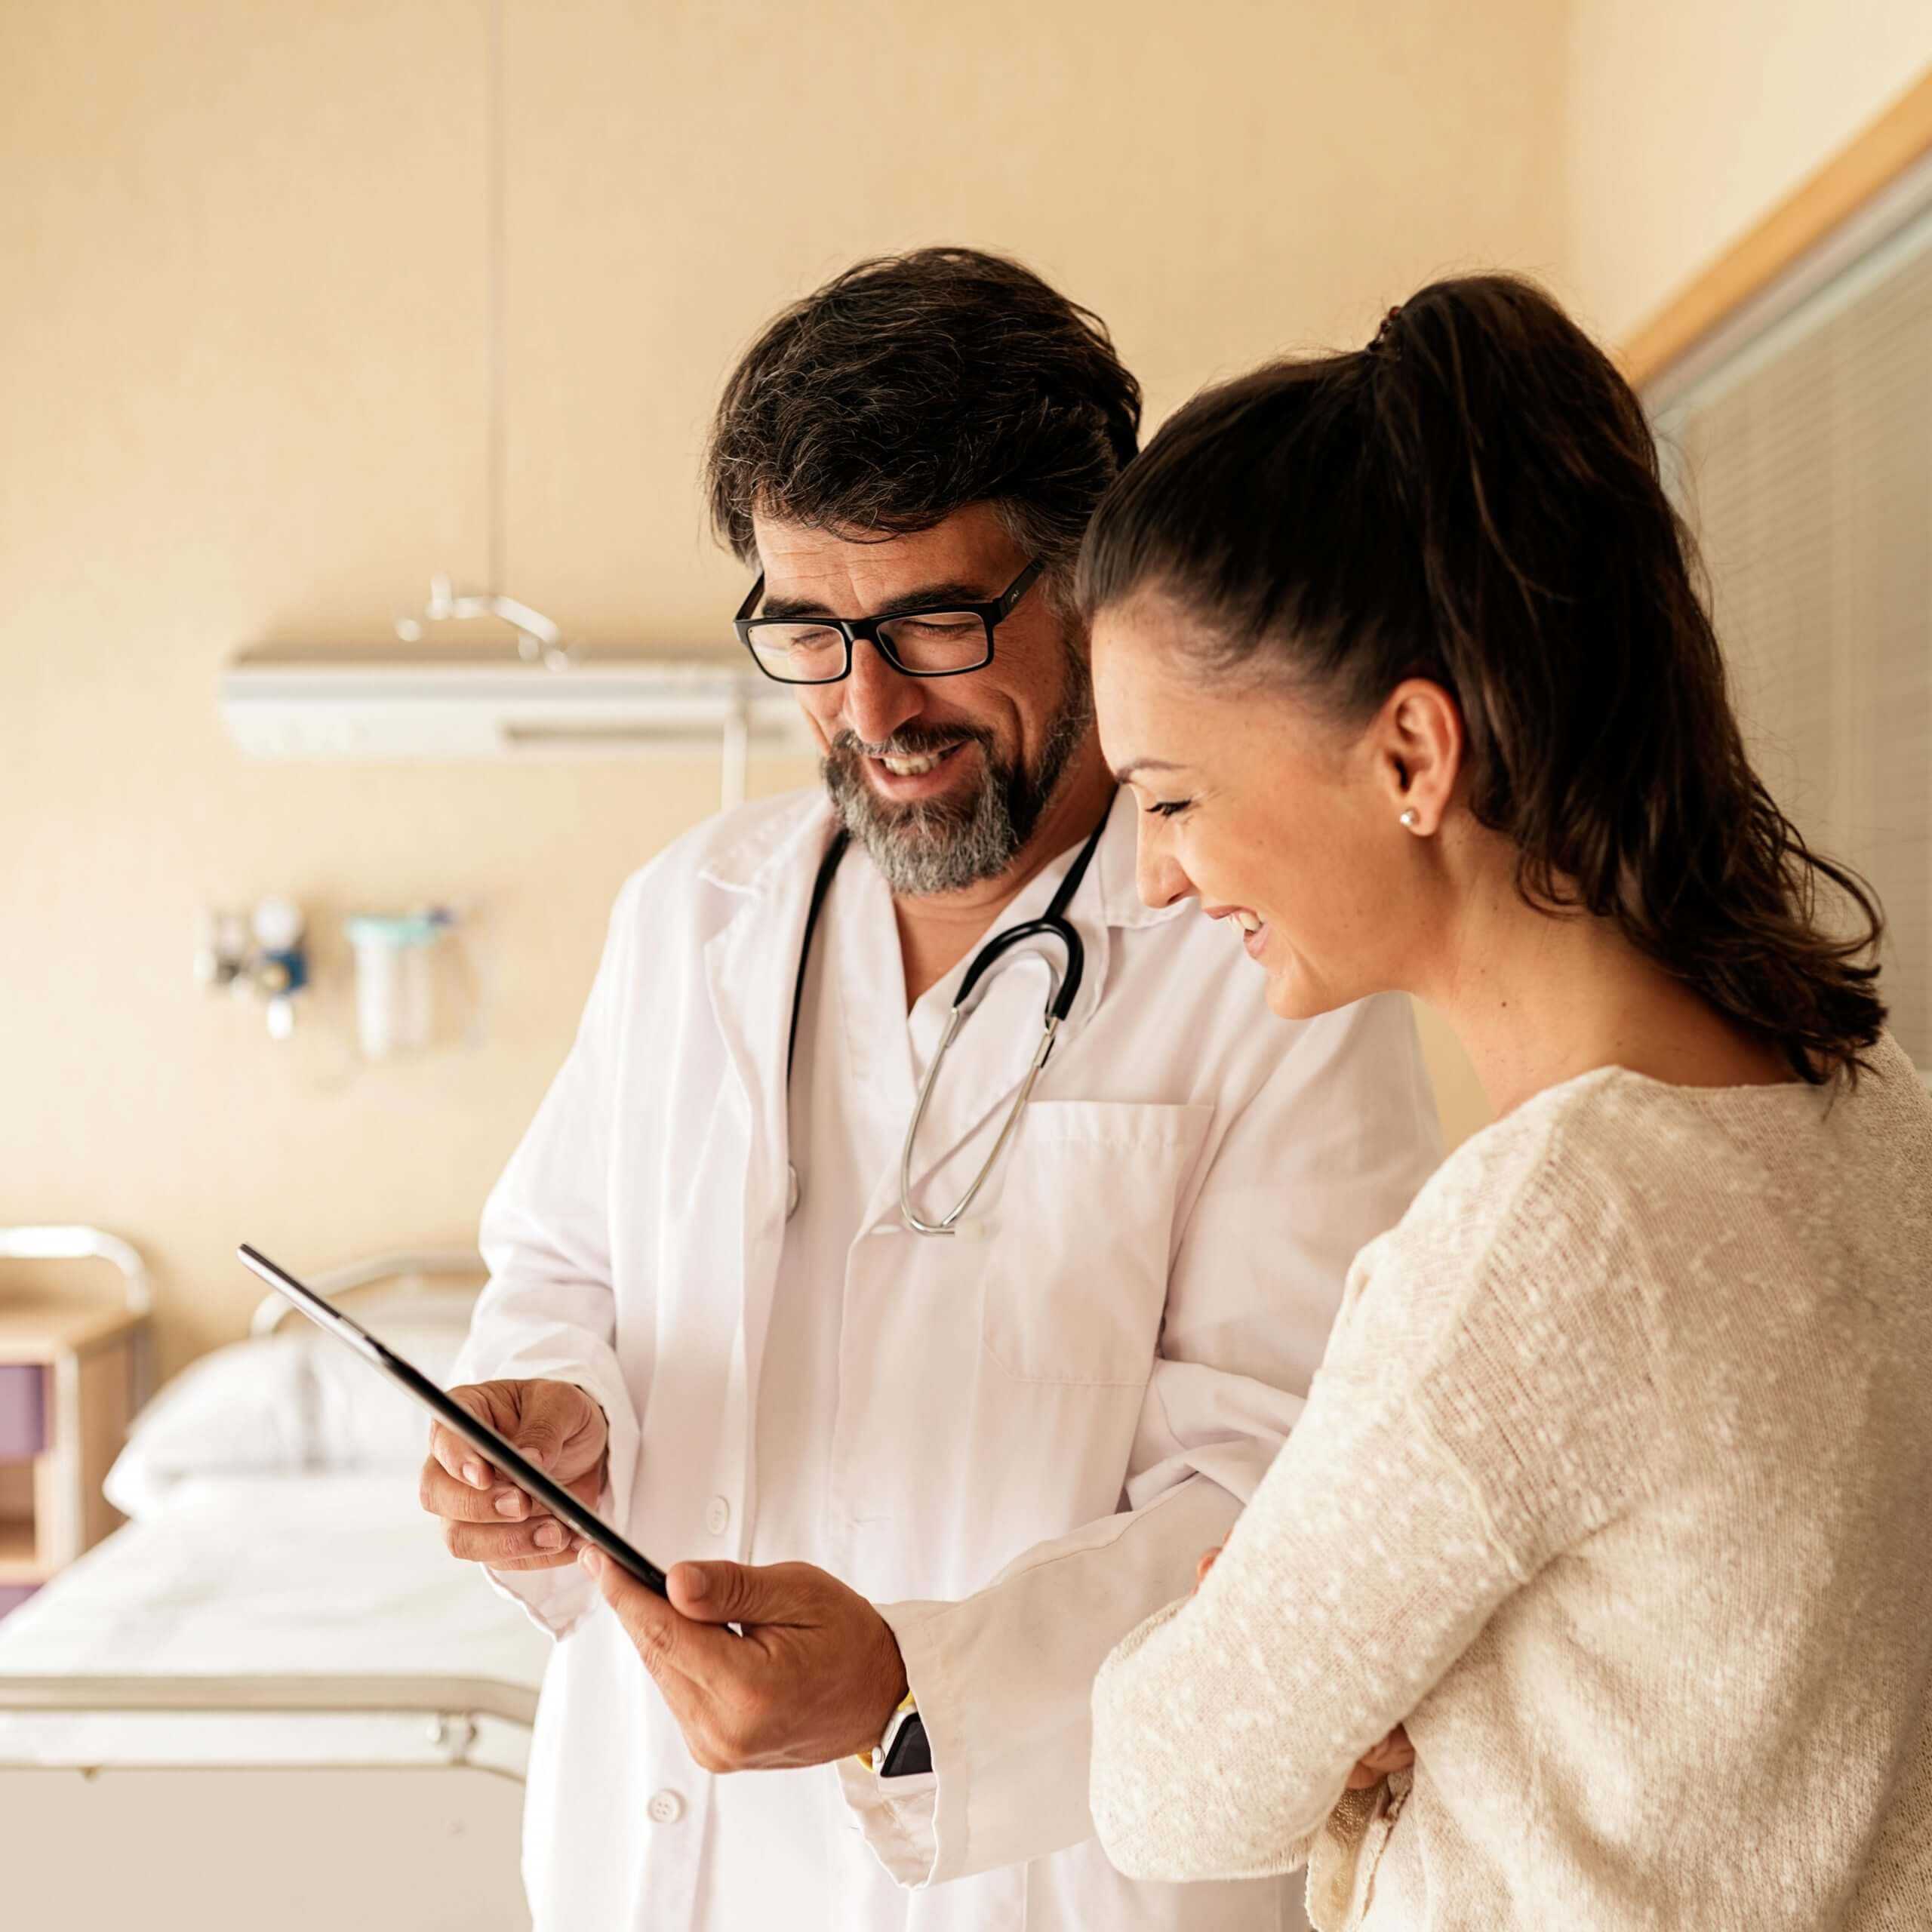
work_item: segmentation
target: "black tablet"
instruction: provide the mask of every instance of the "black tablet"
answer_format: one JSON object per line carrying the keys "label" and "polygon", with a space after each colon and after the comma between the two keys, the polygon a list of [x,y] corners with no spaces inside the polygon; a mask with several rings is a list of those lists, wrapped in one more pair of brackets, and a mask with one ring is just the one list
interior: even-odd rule
{"label": "black tablet", "polygon": [[393,1353],[331,1303],[245,1244],[237,1249],[239,1260],[310,1319],[354,1349],[429,1411],[452,1432],[485,1457],[502,1475],[660,1595],[667,1595],[665,1574],[526,1458],[495,1431],[469,1414],[411,1364]]}

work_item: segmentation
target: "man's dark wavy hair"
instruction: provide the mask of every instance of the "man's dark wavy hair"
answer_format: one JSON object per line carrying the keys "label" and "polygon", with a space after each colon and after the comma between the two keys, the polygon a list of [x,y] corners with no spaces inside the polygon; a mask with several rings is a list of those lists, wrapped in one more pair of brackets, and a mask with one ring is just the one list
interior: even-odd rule
{"label": "man's dark wavy hair", "polygon": [[1093,508],[1137,450],[1142,398],[1138,383],[1120,362],[1103,323],[1014,260],[966,248],[934,248],[861,262],[779,315],[745,355],[728,381],[715,417],[706,464],[711,516],[718,536],[743,561],[753,562],[752,515],[860,537],[921,531],[973,503],[992,505],[1022,548],[1066,586]]}
{"label": "man's dark wavy hair", "polygon": [[1752,768],[1735,717],[1690,535],[1661,485],[1656,446],[1640,402],[1607,358],[1543,291],[1520,278],[1488,275],[1434,283],[1391,313],[1367,350],[1277,364],[1201,395],[1170,419],[1094,518],[1078,571],[1078,596],[1086,614],[1152,589],[1200,622],[1189,648],[1204,677],[1275,677],[1340,717],[1366,721],[1406,678],[1432,680],[1457,698],[1465,721],[1469,805],[1478,820],[1515,843],[1518,891],[1545,910],[1580,909],[1614,922],[1631,943],[1815,1083],[1864,1066],[1886,1017],[1876,983],[1882,913],[1867,884],[1850,869],[1812,851]]}

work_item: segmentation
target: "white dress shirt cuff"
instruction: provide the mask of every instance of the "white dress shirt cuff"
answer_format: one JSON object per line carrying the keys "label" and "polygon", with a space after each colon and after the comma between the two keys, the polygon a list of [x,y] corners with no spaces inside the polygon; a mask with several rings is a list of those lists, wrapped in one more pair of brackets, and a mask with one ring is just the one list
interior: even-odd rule
{"label": "white dress shirt cuff", "polygon": [[[932,1882],[938,1857],[937,1813],[940,1764],[935,1754],[932,1773],[888,1778],[860,1765],[854,1756],[841,1759],[838,1768],[843,1792],[857,1826],[888,1875],[900,1886],[915,1890]],[[933,1654],[931,1635],[921,1642],[921,1626],[934,1624],[937,1614],[950,1607],[937,1602],[874,1606],[894,1632],[906,1672],[909,1689],[923,1710],[926,1697],[940,1699],[942,1672]]]}
{"label": "white dress shirt cuff", "polygon": [[937,1860],[936,1815],[938,1779],[935,1773],[886,1779],[860,1766],[854,1757],[841,1758],[836,1769],[856,1825],[890,1877],[903,1888],[918,1889],[930,1883]]}

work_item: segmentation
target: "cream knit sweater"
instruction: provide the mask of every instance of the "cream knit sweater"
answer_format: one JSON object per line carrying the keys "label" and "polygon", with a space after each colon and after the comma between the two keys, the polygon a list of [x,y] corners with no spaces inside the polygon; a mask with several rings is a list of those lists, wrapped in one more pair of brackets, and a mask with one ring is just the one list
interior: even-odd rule
{"label": "cream knit sweater", "polygon": [[[1932,1096],[1889,1038],[1856,1090],[1679,1088],[1604,1069],[1541,1094],[1457,1151],[1395,1229],[1359,1255],[1306,1411],[1198,1593],[1142,1625],[1104,1666],[1094,1691],[1093,1814],[1108,1854],[1134,1878],[1182,1880],[1284,1872],[1306,1859],[1315,1926],[1464,1932],[1824,1932],[1932,1928]],[[1398,1721],[1406,1721],[1417,1764],[1369,1794],[1343,1794],[1346,1773]]]}

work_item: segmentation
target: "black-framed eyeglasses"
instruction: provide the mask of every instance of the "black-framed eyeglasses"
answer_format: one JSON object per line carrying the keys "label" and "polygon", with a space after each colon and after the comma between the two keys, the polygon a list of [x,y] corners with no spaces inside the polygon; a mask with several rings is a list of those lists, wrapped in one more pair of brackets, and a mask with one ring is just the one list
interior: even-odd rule
{"label": "black-framed eyeglasses", "polygon": [[998,598],[983,602],[950,603],[872,618],[847,619],[830,617],[755,618],[751,616],[764,593],[764,577],[761,574],[734,620],[734,629],[764,675],[786,684],[828,684],[849,676],[857,641],[868,639],[893,667],[906,676],[939,678],[983,669],[994,657],[994,631],[1020,602],[1045,567],[1042,560],[1030,563]]}

